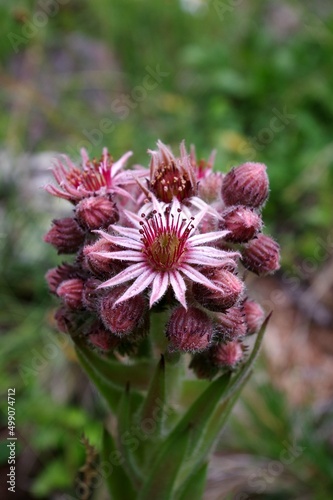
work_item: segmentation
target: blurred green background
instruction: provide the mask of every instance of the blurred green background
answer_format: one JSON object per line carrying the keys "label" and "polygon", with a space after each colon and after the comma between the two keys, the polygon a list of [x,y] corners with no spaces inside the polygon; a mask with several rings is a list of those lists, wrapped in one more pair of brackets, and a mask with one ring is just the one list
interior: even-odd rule
{"label": "blurred green background", "polygon": [[[160,2],[149,0],[2,0],[0,7],[0,167],[0,257],[1,261],[0,306],[0,373],[2,437],[6,437],[7,387],[16,387],[17,428],[20,434],[18,498],[78,498],[73,482],[85,460],[85,448],[80,441],[83,431],[98,448],[100,433],[99,419],[104,417],[104,407],[77,364],[70,343],[55,332],[52,317],[55,304],[49,296],[44,281],[45,270],[61,261],[41,240],[53,218],[66,211],[66,206],[38,189],[50,179],[49,168],[55,152],[64,152],[77,159],[81,147],[98,156],[105,145],[115,158],[132,149],[135,163],[148,164],[147,148],[153,149],[158,137],[177,150],[180,140],[195,144],[200,158],[217,148],[216,168],[223,171],[246,160],[267,163],[272,192],[264,213],[267,230],[280,242],[284,264],[278,276],[250,285],[267,309],[275,309],[263,357],[212,463],[207,500],[252,498],[331,499],[333,488],[333,419],[332,322],[333,300],[332,230],[333,152],[333,6],[328,0],[320,2],[220,0],[171,0]],[[287,443],[302,450],[290,464],[280,462]],[[1,448],[2,473],[6,472],[7,449]],[[6,499],[6,484],[1,485],[0,495]],[[104,498],[102,489],[96,498]]]}

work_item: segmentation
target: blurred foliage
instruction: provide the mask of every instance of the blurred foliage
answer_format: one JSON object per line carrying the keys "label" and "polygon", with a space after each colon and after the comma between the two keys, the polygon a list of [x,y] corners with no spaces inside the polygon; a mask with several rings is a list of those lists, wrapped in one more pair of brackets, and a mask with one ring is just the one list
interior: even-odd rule
{"label": "blurred foliage", "polygon": [[[0,148],[19,155],[52,150],[78,156],[80,147],[84,146],[97,156],[105,144],[116,158],[129,148],[135,152],[134,161],[148,164],[147,148],[153,148],[158,137],[177,150],[180,140],[196,144],[200,156],[207,157],[213,147],[218,151],[216,167],[224,172],[232,165],[248,160],[267,163],[272,194],[265,210],[266,223],[281,245],[285,268],[304,258],[313,259],[318,267],[318,238],[324,239],[332,227],[333,149],[331,126],[333,115],[332,88],[333,17],[330,2],[269,1],[235,2],[227,0],[158,2],[151,0],[70,0],[66,1],[2,0],[0,7],[1,30],[0,45]],[[73,478],[85,459],[80,437],[83,431],[95,445],[99,440],[99,421],[104,415],[104,409],[77,367],[71,348],[53,334],[52,306],[43,278],[45,271],[60,260],[41,242],[45,221],[53,219],[48,208],[42,214],[33,209],[17,187],[22,172],[14,166],[9,181],[3,174],[0,186],[1,217],[0,348],[1,356],[0,383],[1,395],[14,385],[17,391],[17,425],[37,456],[36,463],[31,472],[33,494],[38,498],[49,498],[53,491],[73,490]],[[285,404],[270,385],[258,389],[254,401],[260,400],[267,407],[263,415],[246,402],[249,417],[237,430],[240,446],[273,458],[279,454],[279,441],[290,434],[294,413],[286,413]],[[319,432],[315,415],[300,415],[305,451],[301,458],[304,484],[309,484],[315,499],[322,500],[332,486],[330,481],[331,451]],[[164,72],[155,88],[142,93],[146,75],[154,71]],[[49,344],[56,345],[57,355],[48,354]],[[267,426],[262,415],[270,416]]]}

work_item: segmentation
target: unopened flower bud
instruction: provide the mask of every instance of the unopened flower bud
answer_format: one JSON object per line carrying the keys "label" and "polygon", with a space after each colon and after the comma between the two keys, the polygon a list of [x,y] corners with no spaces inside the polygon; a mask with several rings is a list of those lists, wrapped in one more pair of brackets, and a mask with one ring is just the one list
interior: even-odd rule
{"label": "unopened flower bud", "polygon": [[97,276],[103,276],[106,274],[110,276],[120,271],[121,265],[117,262],[115,262],[104,256],[95,254],[101,252],[109,252],[117,250],[119,248],[105,240],[101,238],[94,243],[93,244],[84,246],[83,250],[84,260],[84,266],[92,273]]}
{"label": "unopened flower bud", "polygon": [[58,296],[62,298],[67,307],[74,309],[79,309],[83,307],[82,300],[82,294],[84,283],[84,281],[78,278],[72,278],[74,279],[69,279],[62,282],[58,288],[56,292]]}
{"label": "unopened flower bud", "polygon": [[246,299],[243,305],[247,327],[247,335],[251,335],[258,332],[263,322],[264,318],[264,312],[261,306],[256,302],[252,300]]}
{"label": "unopened flower bud", "polygon": [[[194,372],[199,379],[212,379],[218,372],[218,365],[214,364],[211,357],[209,353],[210,349],[202,353],[196,353],[193,357],[189,366]],[[214,347],[210,348],[214,350]]]}
{"label": "unopened flower bud", "polygon": [[212,311],[222,311],[231,307],[238,301],[244,289],[244,284],[237,276],[228,270],[217,268],[207,270],[205,274],[214,284],[220,288],[221,292],[209,289],[202,284],[196,283],[193,286],[193,294],[196,300],[203,306]]}
{"label": "unopened flower bud", "polygon": [[84,243],[85,235],[83,230],[73,218],[64,218],[62,219],[58,219],[53,221],[53,226],[49,231],[44,237],[44,241],[53,245],[57,249],[59,254],[67,254],[76,253],[80,247]]}
{"label": "unopened flower bud", "polygon": [[51,269],[46,273],[45,278],[47,282],[50,292],[55,294],[57,289],[62,281],[72,278],[77,277],[78,268],[74,266],[67,263],[60,264],[61,265]]}
{"label": "unopened flower bud", "polygon": [[211,356],[212,360],[215,364],[221,368],[225,367],[228,368],[235,368],[238,363],[243,359],[244,355],[242,345],[239,341],[235,340],[229,342],[215,345],[212,349]]}
{"label": "unopened flower bud", "polygon": [[242,306],[233,306],[225,311],[225,313],[217,313],[216,318],[217,322],[216,325],[218,333],[218,337],[222,340],[232,340],[237,339],[242,337],[246,334],[247,328],[245,318],[245,314]]}
{"label": "unopened flower bud", "polygon": [[82,300],[83,304],[87,309],[91,311],[95,311],[99,304],[98,298],[101,294],[101,290],[96,290],[101,283],[101,281],[95,278],[90,278],[85,281],[82,294]]}
{"label": "unopened flower bud", "polygon": [[139,326],[145,312],[146,306],[146,302],[143,295],[138,295],[123,302],[121,302],[115,305],[115,303],[119,297],[123,294],[126,289],[125,287],[119,287],[113,289],[101,299],[100,306],[100,316],[106,328],[110,329],[116,335],[122,336],[130,334],[133,330]]}
{"label": "unopened flower bud", "polygon": [[242,252],[242,263],[247,269],[261,276],[274,272],[280,268],[279,258],[280,259],[279,245],[271,238],[263,234],[259,234],[258,237],[250,241],[244,248]]}
{"label": "unopened flower bud", "polygon": [[170,342],[172,349],[187,352],[191,352],[202,351],[208,348],[210,344],[213,332],[213,326],[211,321],[207,314],[198,308],[190,307],[187,310],[181,306],[173,310],[167,326],[166,335]]}
{"label": "unopened flower bud", "polygon": [[77,329],[77,322],[75,319],[75,315],[73,314],[73,310],[69,309],[63,306],[58,308],[54,316],[57,326],[58,330],[63,333],[70,334],[75,333]]}
{"label": "unopened flower bud", "polygon": [[248,162],[236,167],[235,167],[224,176],[222,187],[222,197],[226,205],[243,205],[253,207],[259,207],[267,200],[269,189],[269,183],[265,165],[260,163]]}
{"label": "unopened flower bud", "polygon": [[254,237],[262,227],[262,219],[253,209],[243,206],[234,206],[228,208],[221,214],[223,219],[219,226],[220,229],[224,229],[230,231],[225,237],[225,240],[235,243],[243,243],[248,241]]}
{"label": "unopened flower bud", "polygon": [[92,325],[87,333],[87,337],[89,342],[94,346],[104,351],[108,351],[113,350],[118,346],[120,341],[118,337],[105,328],[101,322],[98,321]]}
{"label": "unopened flower bud", "polygon": [[222,185],[223,177],[222,173],[218,172],[211,172],[208,176],[201,179],[198,186],[198,193],[201,199],[202,199],[208,203],[212,203],[218,199],[220,194]]}
{"label": "unopened flower bud", "polygon": [[106,227],[109,225],[114,223],[118,220],[119,216],[117,208],[114,202],[108,196],[99,196],[95,197],[89,197],[82,200],[76,207],[75,211],[78,222],[84,227],[93,230]]}

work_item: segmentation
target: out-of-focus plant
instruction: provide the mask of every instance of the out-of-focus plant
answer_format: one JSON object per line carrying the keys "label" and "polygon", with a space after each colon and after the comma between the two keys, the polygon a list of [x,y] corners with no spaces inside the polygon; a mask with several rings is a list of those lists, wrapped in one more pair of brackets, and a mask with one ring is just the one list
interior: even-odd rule
{"label": "out-of-focus plant", "polygon": [[[47,184],[46,189],[50,194],[69,201],[74,208],[71,216],[55,220],[45,239],[62,254],[75,254],[75,258],[48,271],[46,275],[49,288],[62,302],[55,316],[59,330],[73,339],[79,361],[106,401],[115,424],[105,427],[102,454],[103,470],[112,498],[201,498],[205,487],[205,477],[209,455],[243,386],[250,374],[265,330],[264,313],[260,305],[248,297],[243,279],[247,269],[262,277],[279,269],[279,245],[262,231],[261,209],[268,197],[269,187],[265,164],[246,162],[225,174],[213,172],[214,151],[208,161],[198,160],[193,147],[189,155],[182,142],[179,157],[158,140],[158,150],[152,151],[149,169],[136,165],[130,170],[124,168],[131,152],[114,161],[105,148],[100,159],[91,159],[83,149],[81,165],[77,166],[67,157],[58,159],[53,171],[56,184]],[[249,336],[259,332],[251,352],[247,354]],[[193,379],[185,368],[186,359],[195,374],[201,381]]]}

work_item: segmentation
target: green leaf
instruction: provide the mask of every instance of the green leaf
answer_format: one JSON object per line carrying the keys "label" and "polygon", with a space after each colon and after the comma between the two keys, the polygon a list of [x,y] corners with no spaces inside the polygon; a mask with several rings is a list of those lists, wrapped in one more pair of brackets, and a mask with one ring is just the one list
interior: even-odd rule
{"label": "green leaf", "polygon": [[94,383],[99,391],[106,401],[111,410],[115,413],[118,406],[121,394],[121,391],[112,384],[95,369],[87,359],[83,352],[80,349],[76,348],[76,352],[80,363],[93,383]]}
{"label": "green leaf", "polygon": [[143,467],[149,467],[149,461],[155,450],[160,444],[159,438],[162,432],[163,426],[165,419],[164,409],[165,403],[165,365],[164,356],[161,354],[161,358],[157,366],[141,410],[138,417],[138,424],[143,434],[143,438],[140,442],[136,454],[138,461],[143,464]]}
{"label": "green leaf", "polygon": [[132,411],[130,387],[129,384],[127,384],[120,401],[118,412],[117,439],[118,448],[120,451],[124,460],[124,467],[136,488],[140,487],[141,481],[141,473],[135,461],[135,457],[133,453],[132,447],[128,445],[129,441],[135,436],[132,430],[131,431],[133,422],[131,420]]}
{"label": "green leaf", "polygon": [[172,500],[174,497],[174,486],[183,460],[185,456],[188,445],[191,439],[192,428],[189,424],[183,431],[181,435],[175,434],[167,439],[153,466],[150,468],[148,477],[138,497],[138,500],[156,499],[161,500]]}
{"label": "green leaf", "polygon": [[217,439],[218,435],[222,432],[223,428],[232,409],[237,400],[244,385],[251,376],[253,365],[257,357],[268,322],[271,315],[269,315],[264,322],[257,336],[255,344],[248,360],[244,365],[236,376],[232,379],[219,404],[212,413],[209,421],[204,431],[204,435],[198,447],[193,454],[193,459],[188,462],[184,468],[184,476],[186,477],[196,465],[201,463],[207,456]]}
{"label": "green leaf", "polygon": [[125,470],[119,460],[121,460],[120,454],[115,445],[113,438],[105,428],[103,434],[103,442],[102,455],[103,467],[107,464],[110,466],[104,472],[108,490],[112,500],[133,500],[137,497],[131,481]]}
{"label": "green leaf", "polygon": [[145,390],[150,382],[154,368],[154,364],[150,361],[146,360],[142,360],[129,364],[120,363],[122,362],[108,359],[99,355],[91,349],[88,348],[81,339],[75,339],[76,347],[80,349],[91,364],[98,367],[98,371],[114,385],[121,389],[128,383],[134,388],[140,390]]}
{"label": "green leaf", "polygon": [[192,473],[181,489],[178,495],[180,496],[176,495],[177,500],[202,500],[203,498],[206,482],[207,471],[208,467],[208,463],[204,463],[204,464]]}
{"label": "green leaf", "polygon": [[162,411],[165,401],[165,367],[164,356],[162,355],[160,360],[157,366],[154,376],[152,380],[145,400],[140,414],[140,424],[146,420],[153,420],[155,424],[155,428],[154,432],[150,434],[150,437],[154,437],[159,435],[162,429],[163,418],[156,418],[157,413]]}
{"label": "green leaf", "polygon": [[[176,442],[181,439],[188,428],[191,428],[191,438],[188,445],[186,454],[189,459],[194,452],[204,432],[212,413],[221,399],[229,383],[231,376],[230,372],[222,375],[217,379],[211,383],[195,402],[191,406],[172,431],[167,439],[165,440],[160,449],[153,458],[154,461],[159,462],[172,442]],[[185,479],[181,473],[180,480],[183,481]]]}

